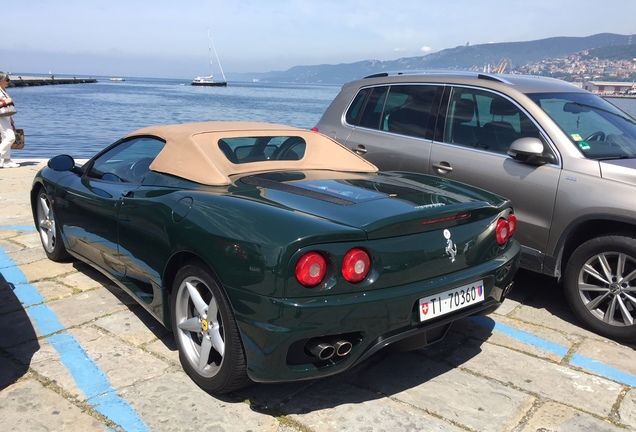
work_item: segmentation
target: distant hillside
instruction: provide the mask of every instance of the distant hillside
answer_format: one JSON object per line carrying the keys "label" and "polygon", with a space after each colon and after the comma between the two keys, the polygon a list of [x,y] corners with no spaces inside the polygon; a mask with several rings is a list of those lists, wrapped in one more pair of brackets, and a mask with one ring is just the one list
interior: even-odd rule
{"label": "distant hillside", "polygon": [[636,58],[636,44],[630,44],[628,45],[616,45],[591,49],[587,54],[582,56],[583,59],[589,59],[596,58],[614,61],[625,60],[631,60]]}
{"label": "distant hillside", "polygon": [[497,64],[502,58],[510,59],[513,65],[517,66],[540,61],[547,58],[565,57],[581,51],[599,49],[590,53],[590,55],[622,55],[631,51],[633,46],[629,44],[631,36],[606,33],[583,37],[557,37],[525,42],[513,42],[460,46],[421,56],[388,61],[370,60],[347,64],[306,66],[296,66],[284,71],[254,74],[234,74],[230,79],[250,81],[255,78],[263,82],[340,84],[375,73],[386,71],[433,69],[461,69],[482,68],[488,64]]}

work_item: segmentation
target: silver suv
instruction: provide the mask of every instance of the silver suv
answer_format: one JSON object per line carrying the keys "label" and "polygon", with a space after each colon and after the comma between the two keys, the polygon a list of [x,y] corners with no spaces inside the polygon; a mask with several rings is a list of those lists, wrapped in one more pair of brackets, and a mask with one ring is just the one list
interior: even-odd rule
{"label": "silver suv", "polygon": [[636,120],[602,98],[561,80],[529,76],[445,72],[409,74],[379,74],[346,84],[328,108],[316,126],[319,131],[332,137],[384,170],[414,171],[460,181],[486,189],[512,199],[519,222],[516,238],[523,244],[522,267],[562,279],[569,304],[578,318],[597,333],[622,341],[636,341]]}

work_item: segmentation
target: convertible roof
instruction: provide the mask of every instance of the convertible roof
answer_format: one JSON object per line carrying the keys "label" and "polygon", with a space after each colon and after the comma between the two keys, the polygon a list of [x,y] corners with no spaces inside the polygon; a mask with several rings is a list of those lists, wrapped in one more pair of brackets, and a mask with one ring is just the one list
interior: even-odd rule
{"label": "convertible roof", "polygon": [[[317,132],[277,124],[254,122],[203,122],[147,127],[131,133],[126,137],[143,136],[154,136],[165,140],[166,144],[150,166],[151,170],[169,174],[207,185],[227,185],[231,183],[229,176],[239,174],[267,171],[294,171],[312,169],[360,172],[378,172],[377,167],[360,157],[332,139]],[[219,147],[218,140],[225,138],[254,137],[261,136],[300,136],[306,141],[305,155],[299,160],[272,160],[235,164],[229,161]]]}

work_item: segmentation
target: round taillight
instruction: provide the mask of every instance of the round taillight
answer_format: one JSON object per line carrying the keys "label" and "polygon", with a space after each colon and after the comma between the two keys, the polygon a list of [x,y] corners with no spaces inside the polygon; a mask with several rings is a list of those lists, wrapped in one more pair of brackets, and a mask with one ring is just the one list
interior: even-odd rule
{"label": "round taillight", "polygon": [[497,223],[496,228],[496,238],[497,242],[500,246],[505,244],[509,237],[510,230],[508,221],[502,218],[500,218]]}
{"label": "round taillight", "polygon": [[512,237],[516,231],[517,225],[517,219],[513,212],[508,215],[509,234],[508,237]]}
{"label": "round taillight", "polygon": [[347,252],[347,253],[343,259],[342,266],[342,273],[344,278],[351,283],[358,283],[366,278],[370,270],[371,260],[367,252],[358,248],[354,248]]}
{"label": "round taillight", "polygon": [[300,284],[306,287],[314,287],[322,281],[326,273],[327,264],[325,258],[319,252],[309,252],[300,257],[295,267],[295,274],[296,278]]}

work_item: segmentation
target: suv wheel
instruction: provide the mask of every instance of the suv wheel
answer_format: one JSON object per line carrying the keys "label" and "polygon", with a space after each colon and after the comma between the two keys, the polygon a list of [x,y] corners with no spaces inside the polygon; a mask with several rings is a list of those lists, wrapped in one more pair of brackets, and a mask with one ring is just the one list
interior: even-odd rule
{"label": "suv wheel", "polygon": [[564,281],[566,297],[574,313],[596,333],[621,341],[636,341],[636,238],[617,235],[609,235],[594,238],[584,243],[577,248],[569,260],[566,268]]}

